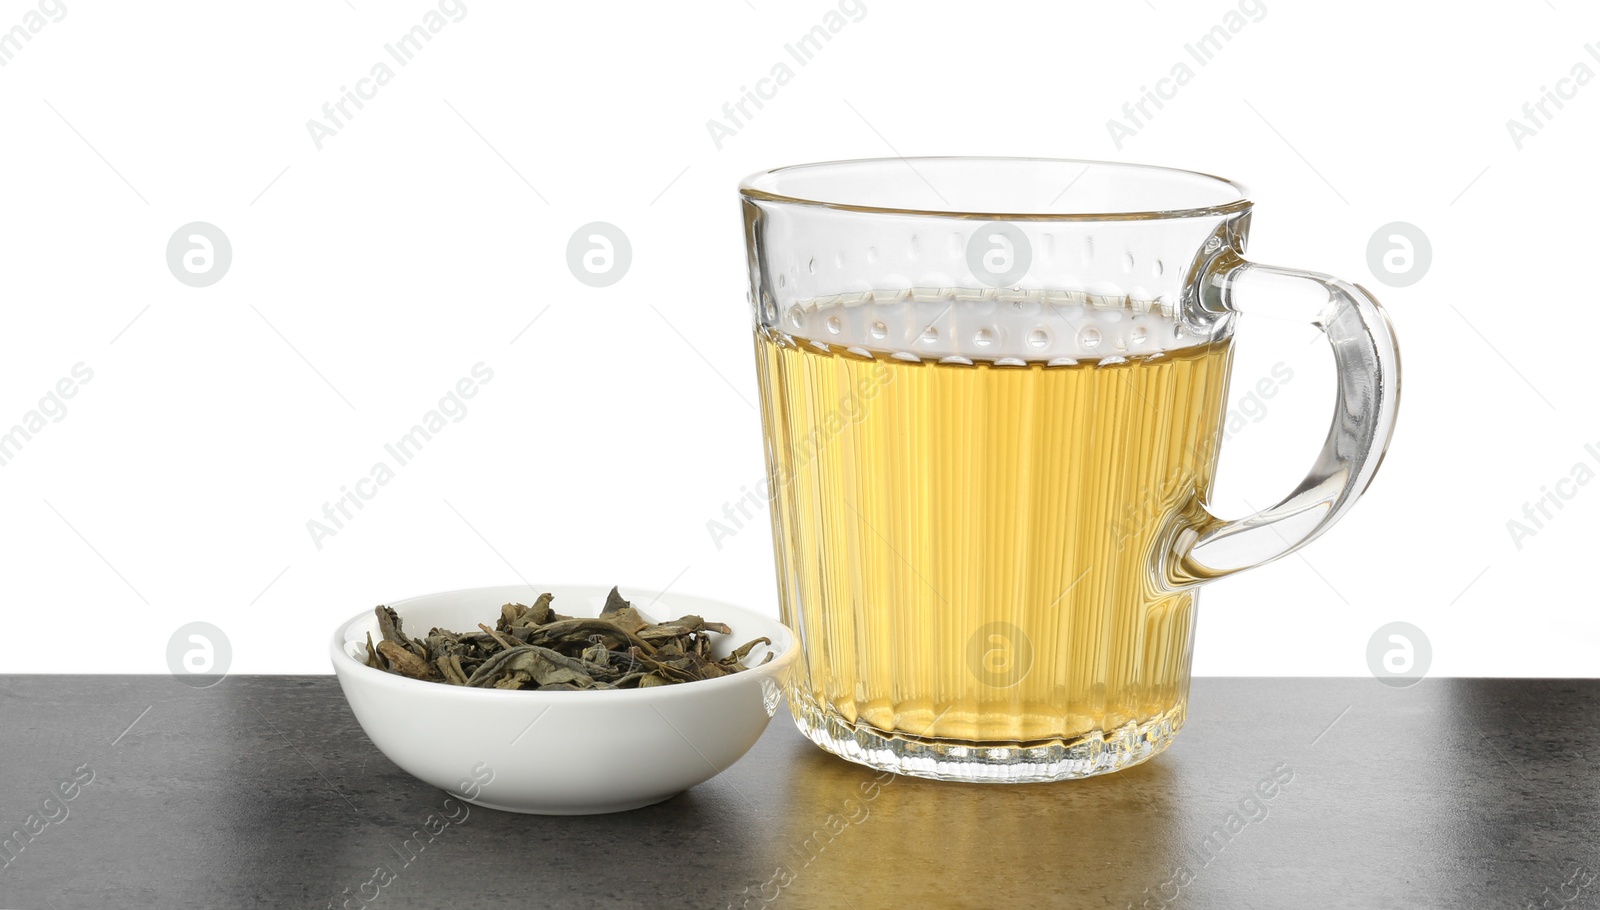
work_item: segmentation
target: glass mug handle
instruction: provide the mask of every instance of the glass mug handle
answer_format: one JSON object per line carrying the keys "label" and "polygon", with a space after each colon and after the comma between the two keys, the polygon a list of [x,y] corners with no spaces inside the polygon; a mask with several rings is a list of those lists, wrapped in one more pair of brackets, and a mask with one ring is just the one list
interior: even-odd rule
{"label": "glass mug handle", "polygon": [[1283,318],[1300,318],[1321,328],[1332,348],[1337,370],[1338,393],[1333,421],[1318,459],[1300,485],[1278,504],[1243,519],[1225,520],[1212,515],[1204,503],[1198,503],[1202,518],[1178,530],[1169,561],[1168,581],[1177,586],[1193,585],[1264,564],[1289,554],[1315,539],[1346,513],[1370,483],[1384,455],[1395,425],[1399,388],[1399,351],[1386,313],[1362,287],[1320,273],[1255,264],[1226,251],[1213,262],[1199,296],[1201,308],[1212,314],[1261,312]]}

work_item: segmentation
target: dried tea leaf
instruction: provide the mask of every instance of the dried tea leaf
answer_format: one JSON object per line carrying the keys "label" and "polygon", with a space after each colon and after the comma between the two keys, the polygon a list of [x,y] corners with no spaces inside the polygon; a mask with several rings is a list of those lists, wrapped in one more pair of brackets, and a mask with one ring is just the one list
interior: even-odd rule
{"label": "dried tea leaf", "polygon": [[[744,668],[743,661],[757,645],[772,646],[771,638],[763,637],[751,641],[737,648],[719,662],[725,666],[731,663],[739,665],[740,670]],[[769,651],[763,663],[771,660],[774,655]]]}
{"label": "dried tea leaf", "polygon": [[413,678],[481,688],[559,690],[637,688],[717,678],[746,669],[742,662],[758,644],[771,644],[765,637],[745,644],[722,659],[712,659],[711,634],[731,634],[728,626],[690,614],[668,622],[652,623],[613,587],[599,617],[573,618],[555,612],[551,593],[540,594],[532,606],[510,603],[502,605],[494,629],[481,623],[476,631],[456,632],[434,627],[424,641],[406,636],[399,615],[387,605],[375,608],[382,641],[375,645],[368,634],[367,666]]}
{"label": "dried tea leaf", "polygon": [[438,676],[429,663],[393,641],[386,640],[377,644],[377,650],[388,662],[390,669],[403,675],[418,679],[432,679]]}
{"label": "dried tea leaf", "polygon": [[392,608],[381,604],[375,610],[383,638],[404,648],[426,661],[429,657],[428,650],[424,643],[418,640],[409,638],[404,634],[401,620]]}
{"label": "dried tea leaf", "polygon": [[708,660],[699,653],[691,651],[684,658],[682,665],[698,679],[717,678],[727,675],[732,671],[716,663]]}
{"label": "dried tea leaf", "polygon": [[622,597],[615,586],[608,596],[607,602],[600,615],[601,618],[607,620],[628,633],[634,634],[649,624],[648,620],[626,600]]}
{"label": "dried tea leaf", "polygon": [[532,607],[516,603],[509,603],[502,606],[501,617],[497,624],[497,631],[510,632],[529,627],[535,627],[552,621],[554,615],[550,607],[554,596],[545,592],[538,597]]}
{"label": "dried tea leaf", "polygon": [[629,633],[603,618],[575,618],[551,622],[529,631],[528,643],[555,648],[562,644],[589,643],[595,634],[606,639],[610,648],[619,649],[631,644],[653,652],[654,646],[640,638]]}
{"label": "dried tea leaf", "polygon": [[644,668],[671,681],[692,681],[697,678],[687,667],[680,665],[688,659],[684,657],[664,660],[638,653],[635,648],[630,654]]}
{"label": "dried tea leaf", "polygon": [[536,646],[520,646],[500,652],[480,666],[468,680],[468,685],[475,687],[496,684],[503,676],[520,671],[526,673],[530,679],[542,685],[567,682],[586,687],[596,685],[597,678],[612,675],[607,668],[578,658],[571,658],[550,649]]}
{"label": "dried tea leaf", "polygon": [[397,614],[392,608],[385,605],[380,605],[375,610],[382,639],[405,646],[406,640],[401,630],[401,621]]}
{"label": "dried tea leaf", "polygon": [[634,607],[629,606],[606,615],[602,617],[620,629],[632,635],[636,635],[642,629],[649,625],[649,621]]}
{"label": "dried tea leaf", "polygon": [[456,685],[467,685],[468,676],[461,665],[459,655],[450,655],[434,660],[435,667],[446,682]]}
{"label": "dried tea leaf", "polygon": [[582,659],[604,666],[609,667],[610,660],[613,652],[608,649],[601,636],[596,635],[591,637],[591,646],[583,650],[581,655]]}
{"label": "dried tea leaf", "polygon": [[479,628],[503,648],[513,648],[518,646],[484,624],[479,623]]}
{"label": "dried tea leaf", "polygon": [[608,594],[606,602],[601,612],[601,617],[605,617],[620,610],[631,608],[630,602],[623,598],[618,587],[614,586]]}
{"label": "dried tea leaf", "polygon": [[532,624],[542,624],[552,621],[555,617],[551,605],[553,601],[553,595],[547,592],[541,594],[530,609]]}
{"label": "dried tea leaf", "polygon": [[[643,628],[637,633],[640,638],[653,642],[670,638],[680,638],[706,629],[706,622],[698,615],[687,615],[675,620],[659,623]],[[710,631],[732,631],[722,624],[713,624],[717,627]]]}

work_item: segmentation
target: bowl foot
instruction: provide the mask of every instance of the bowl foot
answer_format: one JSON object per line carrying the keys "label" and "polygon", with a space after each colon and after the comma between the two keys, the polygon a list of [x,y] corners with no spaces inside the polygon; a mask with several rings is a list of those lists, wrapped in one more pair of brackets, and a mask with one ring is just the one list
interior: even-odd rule
{"label": "bowl foot", "polygon": [[600,802],[579,807],[562,806],[508,805],[481,799],[467,799],[457,794],[451,794],[475,806],[520,814],[563,816],[592,815],[629,811],[657,804],[678,795],[679,791],[663,795],[615,802]]}

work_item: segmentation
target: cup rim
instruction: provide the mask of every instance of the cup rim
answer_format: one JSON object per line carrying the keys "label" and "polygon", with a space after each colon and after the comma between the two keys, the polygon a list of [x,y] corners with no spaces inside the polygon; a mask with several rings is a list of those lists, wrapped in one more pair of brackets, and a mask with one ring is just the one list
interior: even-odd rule
{"label": "cup rim", "polygon": [[[739,181],[740,196],[747,200],[866,213],[981,220],[1068,222],[1159,220],[1226,215],[1248,211],[1252,206],[1247,189],[1240,182],[1203,172],[1156,165],[1098,160],[1022,156],[899,156],[837,160],[789,165],[756,172]],[[1007,212],[887,206],[831,201],[762,188],[762,181],[770,183],[783,175],[802,170],[882,165],[897,163],[908,165],[915,171],[918,162],[965,162],[973,165],[1028,162],[1046,165],[1076,165],[1132,171],[1156,172],[1193,178],[1231,189],[1234,195],[1229,201],[1200,206],[1120,211],[1044,213]]]}
{"label": "cup rim", "polygon": [[[642,689],[589,690],[577,695],[581,701],[694,697],[694,692],[706,692],[711,687],[740,685],[742,681],[771,676],[797,659],[799,650],[798,634],[779,619],[761,615],[747,608],[710,598],[674,593],[659,594],[656,602],[689,601],[739,614],[744,618],[770,623],[786,635],[786,646],[780,649],[776,640],[771,647],[773,659],[728,676]],[[435,681],[414,679],[368,666],[345,650],[348,632],[356,625],[374,616],[370,608],[339,623],[334,630],[330,644],[336,675],[344,675],[338,671],[350,672],[372,684],[437,695],[452,693],[474,693],[455,697],[521,700],[525,703],[553,703],[577,693],[530,690],[505,690],[447,685]],[[451,589],[386,601],[385,605],[398,608],[410,603],[451,595],[472,595],[501,590],[517,585],[493,585],[468,588]],[[599,585],[559,584],[541,586],[548,589],[605,589]]]}

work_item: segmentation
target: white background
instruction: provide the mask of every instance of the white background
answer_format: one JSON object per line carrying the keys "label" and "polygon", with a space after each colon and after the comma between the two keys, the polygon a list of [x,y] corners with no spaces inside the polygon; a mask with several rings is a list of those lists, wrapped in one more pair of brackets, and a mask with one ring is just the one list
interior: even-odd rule
{"label": "white background", "polygon": [[[1256,202],[1252,258],[1334,273],[1369,287],[1388,305],[1403,346],[1404,384],[1397,435],[1375,484],[1349,517],[1299,556],[1215,585],[1204,594],[1195,668],[1199,674],[1365,674],[1368,637],[1391,620],[1414,622],[1431,639],[1435,675],[1595,675],[1600,669],[1600,614],[1592,581],[1600,482],[1586,486],[1518,548],[1506,525],[1600,445],[1592,366],[1599,84],[1586,85],[1518,150],[1505,124],[1581,61],[1600,72],[1583,41],[1600,41],[1600,14],[1570,0],[1498,2],[1443,16],[1439,4],[1296,4],[1275,0],[1119,150],[1105,126],[1233,7],[1224,2],[918,3],[875,0],[718,150],[705,126],[833,7],[824,1],[712,0],[697,4],[504,4],[475,0],[318,150],[305,128],[430,8],[426,3],[130,4],[73,0],[0,69],[0,423],[9,428],[80,361],[94,377],[0,472],[4,672],[166,672],[168,637],[188,621],[213,622],[232,640],[233,672],[327,672],[326,640],[335,623],[380,601],[455,587],[514,582],[622,583],[645,595],[670,587],[776,611],[770,535],[764,519],[716,547],[705,525],[763,473],[735,183],[753,170],[805,161],[899,154],[1000,154],[1113,159],[1193,168],[1243,180]],[[1239,515],[1284,495],[1310,465],[1332,409],[1331,359],[1308,326],[1244,321],[1234,384],[1242,391],[1282,360],[1295,372],[1261,419],[1227,442],[1216,510]],[[495,372],[469,407],[319,550],[306,527],[479,361]],[[568,236],[592,220],[619,225],[634,246],[629,273],[604,290],[581,285],[565,266]],[[179,284],[164,262],[168,237],[191,220],[219,225],[234,246],[230,271],[206,289]],[[1415,224],[1432,240],[1432,267],[1412,287],[1388,288],[1368,269],[1368,238],[1393,220]],[[5,0],[0,31],[36,5]]]}

